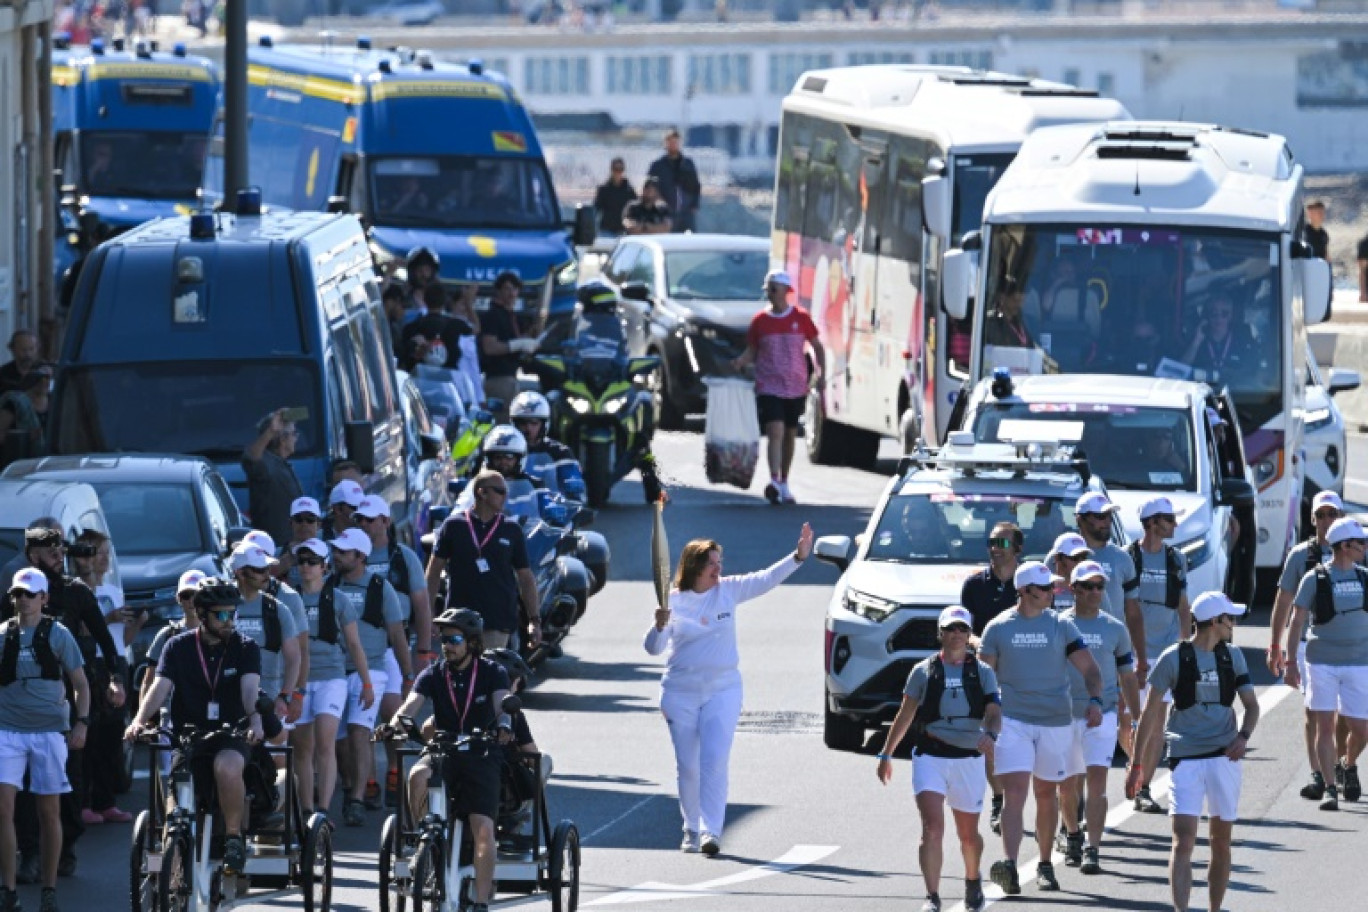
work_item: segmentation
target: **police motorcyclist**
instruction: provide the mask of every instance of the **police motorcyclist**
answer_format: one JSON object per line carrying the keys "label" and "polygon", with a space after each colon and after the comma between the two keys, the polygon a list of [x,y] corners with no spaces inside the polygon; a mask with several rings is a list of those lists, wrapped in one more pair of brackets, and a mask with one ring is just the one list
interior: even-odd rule
{"label": "police motorcyclist", "polygon": [[528,455],[544,455],[546,459],[533,466],[524,466],[525,470],[539,478],[545,487],[559,492],[568,498],[581,501],[585,498],[586,490],[581,467],[572,450],[563,443],[549,436],[551,409],[548,400],[540,392],[524,391],[517,396],[510,407],[510,422],[525,438]]}
{"label": "police motorcyclist", "polygon": [[[386,728],[393,730],[399,716],[414,717],[431,698],[437,732],[451,736],[502,729],[500,739],[507,740],[512,721],[502,713],[503,699],[509,695],[508,675],[499,664],[481,657],[483,622],[478,612],[465,608],[450,608],[434,620],[440,636],[442,659],[419,674],[412,690]],[[476,889],[474,912],[486,912],[492,895],[495,860],[494,822],[499,807],[501,776],[497,745],[476,741],[466,749],[448,754],[446,769],[441,771],[449,782],[460,781],[460,804],[447,814],[465,814],[473,840]],[[434,771],[426,754],[411,770],[409,780],[410,806],[415,820],[425,817],[428,783]]]}
{"label": "police motorcyclist", "polygon": [[[524,467],[528,451],[527,440],[517,428],[509,423],[493,427],[482,444],[481,458],[475,469],[473,476],[486,469],[498,472],[507,482],[525,481],[534,489],[543,489],[547,486],[541,478],[527,474]],[[520,493],[510,490],[503,508],[504,513],[515,516],[531,515],[539,512],[535,494],[525,490]],[[457,510],[469,510],[474,504],[473,484],[467,486],[458,498],[456,506]]]}
{"label": "police motorcyclist", "polygon": [[212,728],[247,717],[249,727],[244,737],[220,733],[202,741],[190,757],[177,756],[175,765],[189,764],[199,791],[203,782],[212,774],[224,825],[224,868],[227,873],[240,873],[245,866],[246,848],[243,833],[246,804],[244,772],[251,758],[251,745],[260,743],[265,735],[262,715],[257,710],[262,656],[258,644],[235,630],[236,613],[244,598],[236,585],[222,582],[206,582],[197,590],[192,603],[201,620],[198,628],[176,635],[163,650],[153,685],[124,737],[131,741],[141,733],[169,695],[173,727]]}

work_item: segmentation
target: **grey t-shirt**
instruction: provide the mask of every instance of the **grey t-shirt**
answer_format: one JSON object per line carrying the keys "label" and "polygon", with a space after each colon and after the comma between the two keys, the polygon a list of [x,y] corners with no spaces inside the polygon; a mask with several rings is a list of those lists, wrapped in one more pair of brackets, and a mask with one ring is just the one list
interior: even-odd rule
{"label": "grey t-shirt", "polygon": [[1138,583],[1133,560],[1127,552],[1113,543],[1109,542],[1101,548],[1095,549],[1092,558],[1106,569],[1108,576],[1102,610],[1124,621],[1125,599],[1128,595],[1135,597],[1135,588]]}
{"label": "grey t-shirt", "polygon": [[[83,665],[81,653],[73,635],[59,622],[53,622],[48,641],[63,671],[62,677],[56,680],[43,679],[39,662],[32,645],[37,628],[20,628],[16,678],[11,684],[0,688],[0,731],[31,733],[64,732],[68,730],[70,713],[66,695],[65,676]],[[13,619],[0,625],[0,647],[9,630],[19,620]]]}
{"label": "grey t-shirt", "polygon": [[995,660],[1005,716],[1024,723],[1056,727],[1070,725],[1072,716],[1067,669],[1070,652],[1085,647],[1078,629],[1073,622],[1050,609],[1031,619],[1021,617],[1015,607],[1003,612],[986,626],[982,636],[980,657]]}
{"label": "grey t-shirt", "polygon": [[[1100,668],[1102,683],[1103,712],[1115,712],[1120,700],[1119,673],[1134,666],[1134,658],[1130,636],[1124,623],[1101,610],[1095,618],[1082,618],[1070,611],[1064,615],[1073,621]],[[1069,672],[1073,719],[1082,719],[1086,717],[1090,697],[1082,674],[1070,663]]]}
{"label": "grey t-shirt", "polygon": [[[1308,571],[1307,562],[1307,555],[1310,545],[1308,541],[1302,541],[1289,552],[1283,566],[1278,585],[1279,589],[1295,596],[1302,580]],[[1328,565],[1333,557],[1333,548],[1328,545],[1321,546],[1320,563]]]}
{"label": "grey t-shirt", "polygon": [[[1214,653],[1195,647],[1199,677],[1196,687],[1196,702],[1186,710],[1170,709],[1165,736],[1171,757],[1177,759],[1210,755],[1227,747],[1237,734],[1235,708],[1221,705],[1219,681]],[[1149,683],[1154,690],[1161,693],[1172,690],[1178,681],[1178,644],[1164,650],[1150,672]],[[1242,651],[1232,645],[1230,651],[1236,682],[1237,692],[1252,691],[1253,687]]]}
{"label": "grey t-shirt", "polygon": [[307,626],[307,617],[300,594],[297,590],[283,581],[279,581],[278,589],[275,595],[282,605],[289,609],[294,619],[296,630],[301,633]]}
{"label": "grey t-shirt", "polygon": [[[945,675],[945,687],[940,703],[941,718],[927,726],[927,732],[939,740],[957,748],[975,750],[981,737],[982,720],[970,717],[968,701],[962,685],[963,665],[952,665],[947,663],[944,667]],[[933,656],[918,663],[910,673],[904,691],[907,696],[920,701],[927,690]],[[993,669],[978,661],[978,671],[985,700],[996,696],[998,691],[997,677]]]}
{"label": "grey t-shirt", "polygon": [[[1152,663],[1155,657],[1181,638],[1178,608],[1169,608],[1165,603],[1168,581],[1167,557],[1164,550],[1152,554],[1141,550],[1141,570],[1138,590],[1145,631],[1146,661]],[[1179,554],[1179,596],[1186,595],[1186,576],[1185,561]]]}
{"label": "grey t-shirt", "polygon": [[[426,591],[427,587],[424,568],[418,555],[409,547],[400,543],[398,548],[407,568],[409,590],[414,593]],[[367,560],[367,569],[371,572],[389,579],[391,561],[388,547],[374,549]],[[405,624],[409,624],[411,617],[411,598],[409,593],[401,591],[395,587]]]}
{"label": "grey t-shirt", "polygon": [[[405,617],[394,588],[386,581],[383,588],[382,615],[386,626],[376,627],[364,621],[364,613],[366,590],[373,574],[368,568],[358,582],[342,582],[338,588],[339,601],[349,599],[358,621],[357,627],[361,644],[370,670],[383,670],[384,653],[389,646],[387,625],[391,623],[403,623]],[[356,671],[348,657],[347,668],[348,673]]]}
{"label": "grey t-shirt", "polygon": [[187,629],[182,622],[177,621],[168,623],[157,632],[147,650],[147,660],[151,669],[149,673],[154,673],[160,659],[161,655],[170,639]]}
{"label": "grey t-shirt", "polygon": [[1320,625],[1315,623],[1316,575],[1314,571],[1304,574],[1294,597],[1294,606],[1306,609],[1309,630],[1306,636],[1305,653],[1307,663],[1332,666],[1368,666],[1368,613],[1364,609],[1364,588],[1359,574],[1365,572],[1361,567],[1343,571],[1330,568],[1329,573],[1333,588],[1335,615],[1330,622]]}
{"label": "grey t-shirt", "polygon": [[344,630],[347,624],[356,622],[359,617],[350,597],[334,598],[333,603],[337,629],[337,641],[334,645],[319,639],[319,604],[321,593],[299,593],[307,615],[310,636],[308,681],[312,683],[345,678],[346,674],[347,654]]}
{"label": "grey t-shirt", "polygon": [[[260,649],[261,663],[260,690],[266,694],[273,697],[283,691],[283,660],[280,652],[268,651],[262,612],[262,599],[259,595],[252,600],[243,602],[238,609],[235,628],[240,634],[255,641]],[[277,617],[280,625],[281,644],[297,636],[301,631],[295,614],[286,603],[278,599]],[[292,690],[295,682],[291,682]]]}

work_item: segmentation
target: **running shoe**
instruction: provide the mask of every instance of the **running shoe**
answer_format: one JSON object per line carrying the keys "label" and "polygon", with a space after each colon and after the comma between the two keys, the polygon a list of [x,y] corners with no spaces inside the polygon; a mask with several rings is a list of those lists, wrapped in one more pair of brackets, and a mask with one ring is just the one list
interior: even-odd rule
{"label": "running shoe", "polygon": [[990,869],[990,879],[1001,888],[1006,895],[1019,895],[1021,890],[1018,872],[1015,862],[1008,860],[1001,860],[993,863]]}
{"label": "running shoe", "polygon": [[1343,760],[1341,759],[1336,761],[1334,773],[1335,784],[1338,789],[1343,791],[1345,787],[1345,766]]}
{"label": "running shoe", "polygon": [[764,497],[768,500],[771,505],[779,505],[781,498],[781,492],[777,482],[772,480],[764,489]]}
{"label": "running shoe", "polygon": [[350,799],[345,802],[343,810],[343,815],[344,823],[350,827],[357,827],[364,826],[366,821],[365,807],[362,801]]}
{"label": "running shoe", "polygon": [[386,807],[391,808],[398,808],[398,769],[390,769],[387,773],[384,798]]}
{"label": "running shoe", "polygon": [[1300,794],[1304,799],[1317,801],[1321,800],[1324,796],[1326,788],[1324,778],[1318,770],[1311,773],[1311,780],[1301,789]]}
{"label": "running shoe", "polygon": [[1098,849],[1094,847],[1089,846],[1084,848],[1083,853],[1083,859],[1080,869],[1081,873],[1088,875],[1093,875],[1102,873],[1102,869],[1100,863],[1100,854]]}
{"label": "running shoe", "polygon": [[1083,832],[1067,835],[1064,853],[1066,866],[1077,867],[1081,865],[1083,856],[1084,842]]}
{"label": "running shoe", "polygon": [[700,837],[698,831],[689,830],[685,830],[683,836],[680,848],[682,852],[689,853],[698,853],[700,850]]}
{"label": "running shoe", "polygon": [[240,835],[229,835],[224,838],[223,861],[224,874],[234,875],[242,873],[245,867],[246,859],[246,846],[244,837]]}
{"label": "running shoe", "polygon": [[21,853],[16,875],[16,884],[21,885],[30,885],[39,883],[41,879],[40,860],[37,854],[25,854]]}
{"label": "running shoe", "polygon": [[41,890],[39,912],[60,912],[59,906],[57,901],[55,888],[45,887]]}
{"label": "running shoe", "polygon": [[1323,811],[1339,811],[1338,790],[1335,786],[1327,786],[1326,791],[1326,795],[1319,805],[1319,809]]}
{"label": "running shoe", "polygon": [[1345,799],[1350,802],[1356,802],[1360,800],[1362,791],[1356,764],[1355,766],[1346,766],[1344,772],[1344,782],[1343,792]]}
{"label": "running shoe", "polygon": [[1053,892],[1060,890],[1060,885],[1055,875],[1053,863],[1049,862],[1039,862],[1037,865],[1037,885],[1040,890]]}
{"label": "running shoe", "polygon": [[982,912],[986,905],[986,898],[983,891],[981,879],[966,879],[966,889],[964,903],[966,912]]}
{"label": "running shoe", "polygon": [[939,895],[935,893],[929,893],[921,908],[921,912],[941,912],[942,908],[941,901]]}
{"label": "running shoe", "polygon": [[701,835],[700,849],[702,853],[710,857],[718,855],[720,851],[720,842],[717,836],[711,833],[705,831]]}
{"label": "running shoe", "polygon": [[84,825],[89,826],[101,825],[105,822],[105,818],[99,813],[89,808],[83,808],[81,811],[81,818]]}
{"label": "running shoe", "polygon": [[58,867],[58,876],[64,878],[73,876],[77,867],[77,858],[71,849],[64,849],[59,858]]}
{"label": "running shoe", "polygon": [[1003,795],[999,794],[994,794],[991,799],[990,828],[994,834],[1001,835],[1001,817],[1003,805]]}
{"label": "running shoe", "polygon": [[363,800],[363,806],[369,810],[379,810],[383,807],[380,787],[376,780],[372,779],[367,782],[364,793]]}
{"label": "running shoe", "polygon": [[133,821],[133,815],[115,806],[112,806],[102,811],[98,812],[102,817],[104,822],[113,823],[127,823]]}
{"label": "running shoe", "polygon": [[22,912],[22,908],[17,891],[9,889],[0,884],[0,912]]}
{"label": "running shoe", "polygon": [[1153,814],[1164,813],[1163,807],[1156,802],[1152,797],[1148,787],[1143,787],[1137,791],[1134,801],[1134,807],[1136,811]]}
{"label": "running shoe", "polygon": [[786,481],[779,483],[780,495],[780,503],[787,505],[796,504],[796,499],[793,494]]}

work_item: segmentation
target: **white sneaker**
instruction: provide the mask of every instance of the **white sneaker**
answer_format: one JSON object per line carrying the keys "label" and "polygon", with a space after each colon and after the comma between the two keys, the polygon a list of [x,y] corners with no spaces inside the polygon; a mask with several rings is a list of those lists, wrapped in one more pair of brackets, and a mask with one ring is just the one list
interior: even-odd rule
{"label": "white sneaker", "polygon": [[780,502],[784,504],[796,504],[796,500],[788,485],[787,480],[778,484],[779,490]]}
{"label": "white sneaker", "polygon": [[782,496],[782,487],[779,482],[772,480],[764,487],[764,497],[773,505],[779,504]]}
{"label": "white sneaker", "polygon": [[700,850],[700,839],[698,831],[689,830],[685,830],[683,836],[680,848],[682,852],[689,853],[698,853]]}
{"label": "white sneaker", "polygon": [[709,856],[716,856],[720,851],[720,843],[717,836],[705,831],[702,835],[700,848],[702,853]]}

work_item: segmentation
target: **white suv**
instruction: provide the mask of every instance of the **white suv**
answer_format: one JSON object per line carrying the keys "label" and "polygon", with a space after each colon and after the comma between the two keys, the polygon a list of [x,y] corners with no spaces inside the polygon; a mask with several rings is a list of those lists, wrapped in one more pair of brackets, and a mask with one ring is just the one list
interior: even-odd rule
{"label": "white suv", "polygon": [[[963,580],[987,566],[989,532],[1000,521],[1013,521],[1024,531],[1023,560],[1044,558],[1058,534],[1075,528],[1072,509],[1081,493],[1106,490],[1081,461],[1075,461],[1070,447],[1048,442],[975,444],[970,434],[957,431],[940,451],[921,450],[905,457],[878,502],[866,530],[853,543],[848,536],[824,536],[816,542],[815,556],[843,570],[828,607],[825,629],[825,743],[832,749],[855,750],[862,747],[867,729],[877,727],[894,717],[910,668],[937,649],[937,619],[942,608],[959,602]],[[1122,547],[1128,542],[1118,520],[1112,536]]]}

